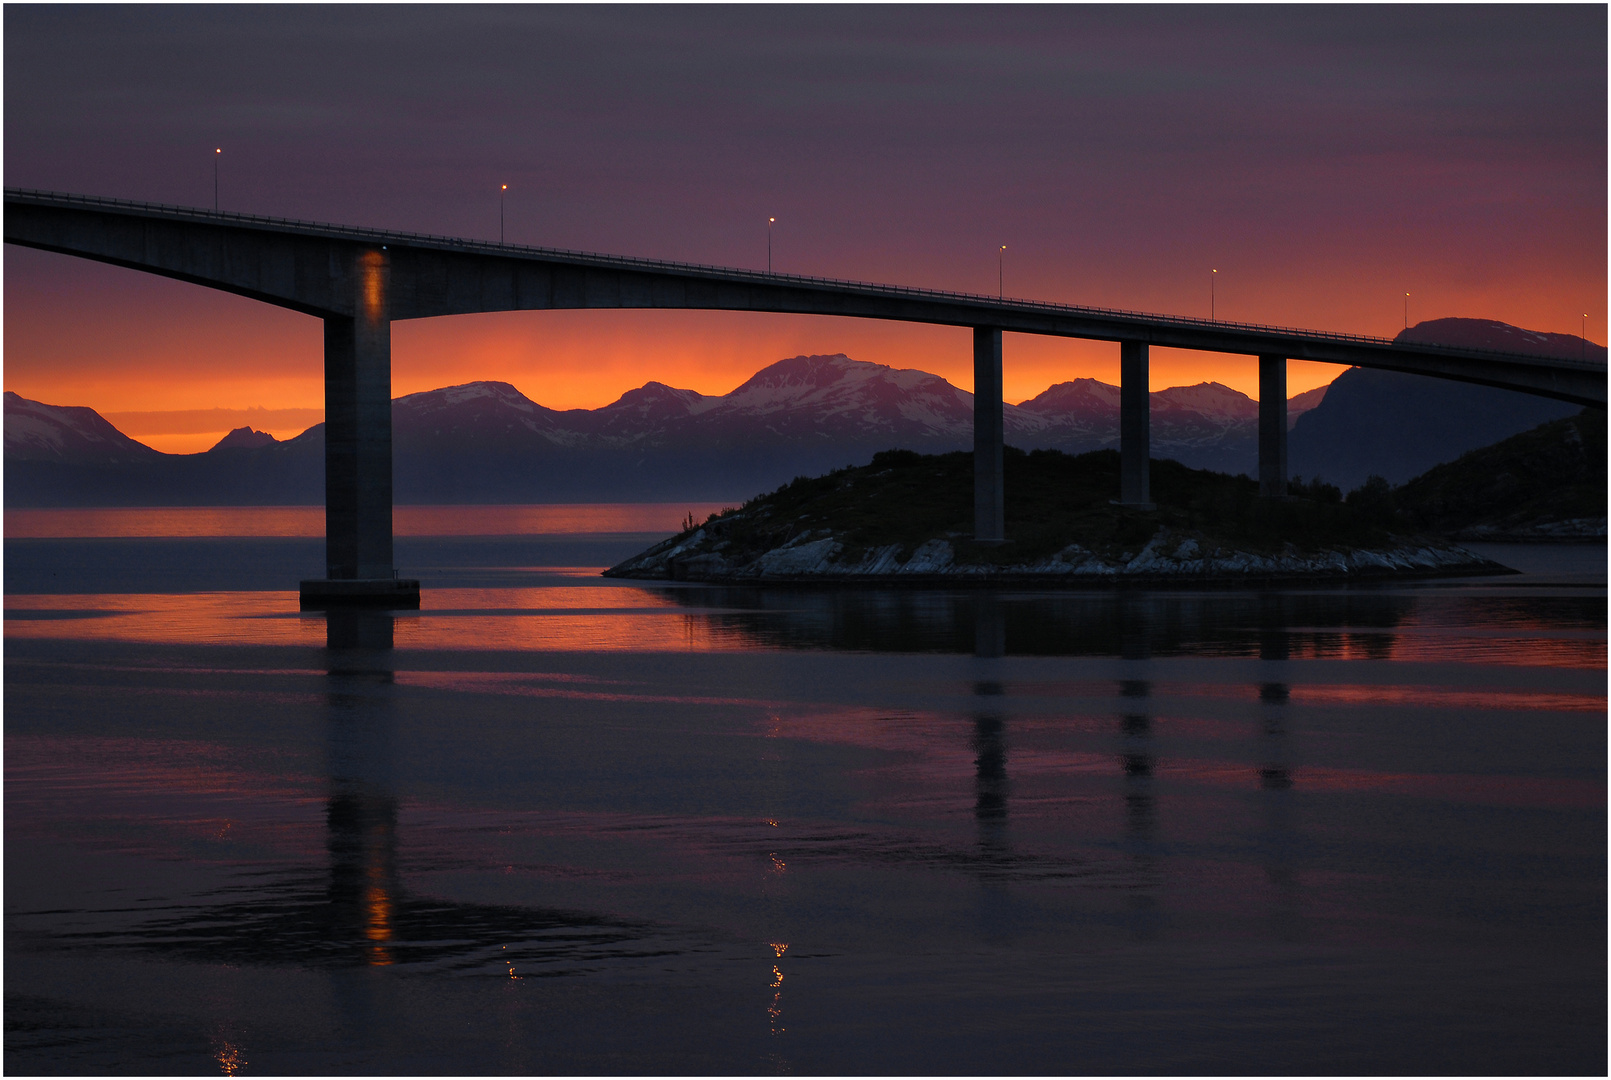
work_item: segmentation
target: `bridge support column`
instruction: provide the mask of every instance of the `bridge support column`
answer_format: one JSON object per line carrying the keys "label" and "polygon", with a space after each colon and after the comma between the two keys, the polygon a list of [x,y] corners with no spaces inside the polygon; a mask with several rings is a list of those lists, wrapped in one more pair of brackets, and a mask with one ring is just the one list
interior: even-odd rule
{"label": "bridge support column", "polygon": [[1287,493],[1288,465],[1287,416],[1287,359],[1283,356],[1260,355],[1259,361],[1259,495],[1269,497],[1284,497]]}
{"label": "bridge support column", "polygon": [[1120,505],[1151,509],[1150,487],[1150,360],[1148,343],[1123,340],[1120,344],[1120,457]]}
{"label": "bridge support column", "polygon": [[389,265],[383,250],[358,254],[351,269],[355,293],[354,316],[332,315],[324,319],[325,369],[326,579],[301,582],[301,605],[303,609],[352,606],[418,608],[419,588],[417,580],[397,580],[393,563]]}
{"label": "bridge support column", "polygon": [[974,330],[974,401],[975,543],[1004,544],[1004,414],[1002,392],[1002,330],[977,326]]}

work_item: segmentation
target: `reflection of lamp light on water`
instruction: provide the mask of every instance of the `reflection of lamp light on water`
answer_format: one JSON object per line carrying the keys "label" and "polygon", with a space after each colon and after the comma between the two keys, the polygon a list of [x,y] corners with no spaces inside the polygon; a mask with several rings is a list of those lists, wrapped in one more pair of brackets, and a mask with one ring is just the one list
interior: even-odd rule
{"label": "reflection of lamp light on water", "polygon": [[[773,999],[767,1010],[771,1027],[771,1032],[774,1036],[782,1034],[787,1029],[779,1024],[781,1013],[781,989],[785,976],[775,962],[771,969],[773,980],[770,985],[774,992]],[[778,942],[768,942],[773,951],[776,959],[781,959],[789,947],[788,943]]]}
{"label": "reflection of lamp light on water", "polygon": [[232,1077],[237,1075],[246,1068],[248,1064],[241,1047],[236,1041],[221,1039],[216,1044],[213,1055],[223,1075]]}

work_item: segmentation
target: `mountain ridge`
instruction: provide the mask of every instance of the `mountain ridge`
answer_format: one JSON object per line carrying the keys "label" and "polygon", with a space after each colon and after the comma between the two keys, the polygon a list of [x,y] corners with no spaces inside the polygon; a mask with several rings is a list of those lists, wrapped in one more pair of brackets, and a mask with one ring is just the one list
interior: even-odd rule
{"label": "mountain ridge", "polygon": [[[728,394],[711,396],[652,380],[598,409],[554,410],[536,403],[507,382],[483,380],[404,395],[393,400],[394,498],[399,503],[554,502],[729,499],[772,488],[791,478],[864,462],[878,451],[898,447],[924,453],[943,453],[972,446],[972,395],[931,373],[859,361],[838,353],[793,356],[763,367]],[[37,404],[6,392],[6,505],[200,505],[322,502],[323,424],[283,442],[240,428],[203,455],[166,455],[129,438],[89,408]],[[1152,392],[1153,457],[1223,472],[1250,474],[1257,468],[1257,402],[1214,381]],[[1079,377],[1002,408],[1007,442],[1021,448],[1081,453],[1117,446],[1119,387]],[[1347,483],[1335,467],[1359,447],[1325,448],[1328,424],[1353,440],[1385,406],[1371,380],[1385,373],[1349,369],[1332,384],[1288,399],[1294,473]],[[1473,447],[1468,445],[1423,447],[1432,465]],[[1404,438],[1402,419],[1374,437],[1391,448]],[[1505,391],[1485,391],[1508,403],[1525,396]],[[1458,396],[1460,384],[1440,383],[1436,392]],[[1497,439],[1531,426],[1536,420],[1498,432]],[[1320,444],[1321,469],[1308,465]]]}

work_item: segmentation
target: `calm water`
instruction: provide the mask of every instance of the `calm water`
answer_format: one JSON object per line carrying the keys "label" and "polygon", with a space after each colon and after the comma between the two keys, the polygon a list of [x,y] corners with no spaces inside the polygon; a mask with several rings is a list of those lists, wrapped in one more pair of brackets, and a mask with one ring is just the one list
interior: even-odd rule
{"label": "calm water", "polygon": [[1604,1073],[1606,1066],[1606,548],[1490,548],[1524,575],[1376,589],[1061,593],[783,591],[613,583],[595,573],[711,508],[419,508],[399,513],[398,564],[424,581],[424,611],[358,619],[298,614],[294,582],[320,572],[319,518],[297,511],[5,515],[5,1070],[12,1073],[902,1072],[907,1073]]}

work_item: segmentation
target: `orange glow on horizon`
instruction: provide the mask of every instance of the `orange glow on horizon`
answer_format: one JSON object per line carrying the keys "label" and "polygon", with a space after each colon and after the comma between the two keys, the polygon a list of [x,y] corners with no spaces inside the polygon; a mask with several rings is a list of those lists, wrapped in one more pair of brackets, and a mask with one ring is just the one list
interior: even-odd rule
{"label": "orange glow on horizon", "polygon": [[[204,430],[172,414],[222,409],[323,410],[323,339],[319,320],[229,294],[63,256],[6,249],[5,389],[52,405],[85,405],[100,412],[165,414],[118,425],[128,435],[168,453],[203,451],[244,420]],[[971,390],[971,338],[965,328],[814,316],[702,311],[583,310],[512,312],[396,322],[392,327],[393,393],[399,396],[477,380],[507,381],[538,404],[557,410],[601,407],[652,380],[714,396],[728,393],[763,367],[795,355],[844,353],[854,359],[926,371]],[[1366,293],[1338,267],[1325,279],[1234,283],[1217,297],[1219,318],[1391,336],[1402,328],[1403,286]],[[1584,307],[1558,302],[1583,290],[1566,269],[1521,267],[1531,286],[1520,294],[1494,280],[1416,291],[1424,318],[1452,315],[1493,317],[1528,329],[1579,333]],[[1007,401],[1018,404],[1059,382],[1082,377],[1118,382],[1117,345],[1010,333],[1004,343],[1004,390]],[[1207,304],[1167,292],[1160,285],[1073,282],[1033,284],[1013,290],[1036,298],[1207,316]],[[1258,391],[1256,358],[1155,348],[1152,354],[1152,389],[1216,381],[1254,397]],[[1342,368],[1294,361],[1289,366],[1288,392],[1293,395],[1330,382]],[[891,267],[863,276],[945,286],[932,271]],[[251,425],[286,439],[316,422],[305,417]]]}

